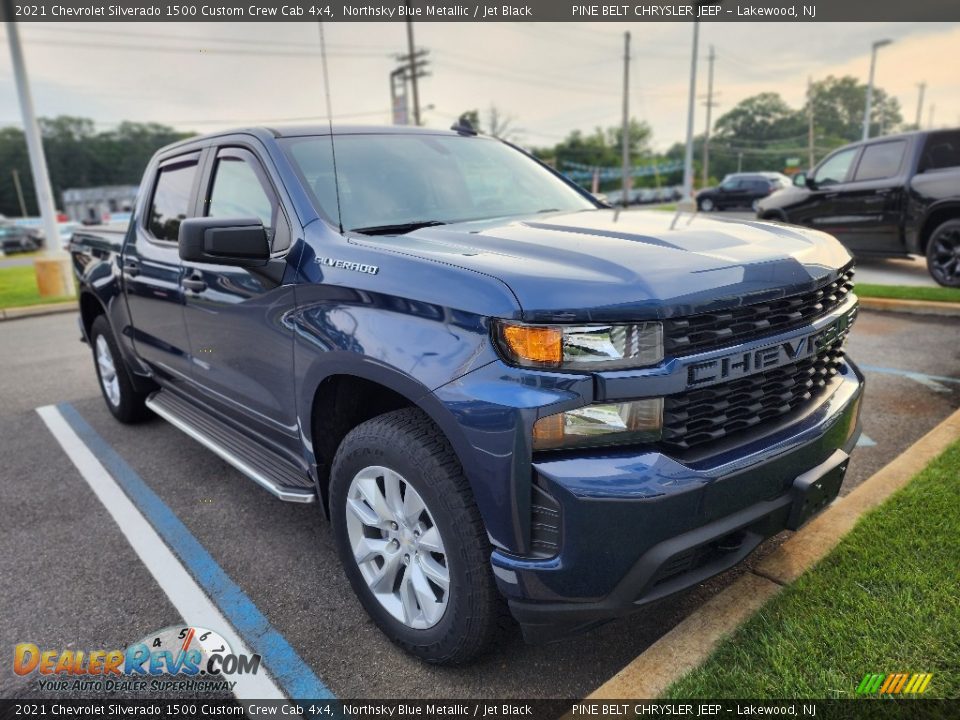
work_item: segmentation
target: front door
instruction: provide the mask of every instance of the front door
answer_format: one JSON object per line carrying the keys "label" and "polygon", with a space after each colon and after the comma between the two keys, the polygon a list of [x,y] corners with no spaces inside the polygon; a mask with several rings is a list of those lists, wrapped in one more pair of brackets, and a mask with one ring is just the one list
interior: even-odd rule
{"label": "front door", "polygon": [[854,147],[840,150],[824,159],[810,176],[812,186],[807,197],[802,204],[790,212],[790,220],[796,224],[805,225],[832,234],[845,243],[849,218],[837,211],[837,199],[846,189],[859,148]]}
{"label": "front door", "polygon": [[284,284],[286,252],[290,245],[291,230],[283,204],[264,166],[248,148],[223,146],[217,152],[204,183],[202,216],[230,218],[259,218],[267,229],[274,255],[269,272],[230,266],[185,262],[182,273],[186,323],[192,350],[193,382],[204,400],[225,416],[254,432],[279,449],[291,448],[298,432],[293,369],[293,335],[287,315],[296,307],[293,286]]}

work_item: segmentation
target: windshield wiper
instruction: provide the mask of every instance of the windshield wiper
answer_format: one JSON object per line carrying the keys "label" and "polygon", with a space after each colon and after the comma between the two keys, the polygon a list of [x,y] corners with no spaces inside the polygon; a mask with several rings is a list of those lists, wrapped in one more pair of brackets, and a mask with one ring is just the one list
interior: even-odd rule
{"label": "windshield wiper", "polygon": [[425,220],[412,222],[355,228],[351,231],[369,235],[380,235],[403,234],[408,233],[423,228],[444,225],[448,223],[436,220]]}

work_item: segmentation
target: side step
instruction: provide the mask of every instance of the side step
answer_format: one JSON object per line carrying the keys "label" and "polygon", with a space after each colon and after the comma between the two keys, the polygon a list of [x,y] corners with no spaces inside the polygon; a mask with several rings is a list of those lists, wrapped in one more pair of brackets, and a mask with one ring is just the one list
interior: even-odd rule
{"label": "side step", "polygon": [[147,398],[146,405],[155,413],[213,452],[281,500],[289,502],[311,503],[316,501],[316,491],[303,486],[311,480],[299,469],[290,463],[260,448],[260,453],[250,445],[254,444],[243,435],[199,409],[187,401],[168,391],[158,391]]}

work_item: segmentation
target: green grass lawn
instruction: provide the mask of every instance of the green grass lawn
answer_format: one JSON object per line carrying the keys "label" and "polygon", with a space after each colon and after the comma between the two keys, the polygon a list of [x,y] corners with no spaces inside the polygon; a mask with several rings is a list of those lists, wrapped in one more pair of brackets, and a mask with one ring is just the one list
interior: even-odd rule
{"label": "green grass lawn", "polygon": [[0,268],[0,308],[7,308],[67,301],[74,298],[67,297],[41,298],[37,289],[35,273],[33,265],[19,266]]}
{"label": "green grass lawn", "polygon": [[960,444],[956,443],[888,501],[861,519],[855,528],[825,559],[773,599],[719,647],[704,665],[682,678],[667,690],[669,698],[851,698],[865,673],[934,673],[923,698],[960,698]]}
{"label": "green grass lawn", "polygon": [[861,297],[869,297],[916,300],[948,302],[960,302],[960,289],[941,287],[923,287],[880,285],[857,283],[855,293]]}

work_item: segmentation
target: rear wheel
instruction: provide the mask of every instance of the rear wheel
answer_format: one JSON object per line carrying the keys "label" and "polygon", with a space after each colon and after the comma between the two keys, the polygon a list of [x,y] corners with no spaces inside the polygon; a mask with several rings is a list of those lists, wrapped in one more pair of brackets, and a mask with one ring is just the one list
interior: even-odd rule
{"label": "rear wheel", "polygon": [[330,495],[332,525],[338,549],[348,579],[367,613],[392,641],[415,656],[432,663],[453,664],[466,662],[483,650],[494,637],[506,610],[495,585],[489,560],[491,548],[467,482],[455,454],[439,430],[421,410],[409,408],[381,415],[354,428],[343,440],[333,462]]}
{"label": "rear wheel", "polygon": [[960,220],[948,220],[935,229],[928,242],[926,255],[928,271],[939,284],[948,287],[960,287]]}
{"label": "rear wheel", "polygon": [[710,198],[704,198],[697,201],[698,209],[705,212],[711,212],[716,209],[714,201]]}
{"label": "rear wheel", "polygon": [[89,337],[93,352],[97,374],[101,390],[107,406],[115,418],[125,423],[134,423],[149,417],[150,413],[145,404],[146,394],[139,392],[135,389],[114,337],[109,323],[104,315],[99,315],[92,324]]}

